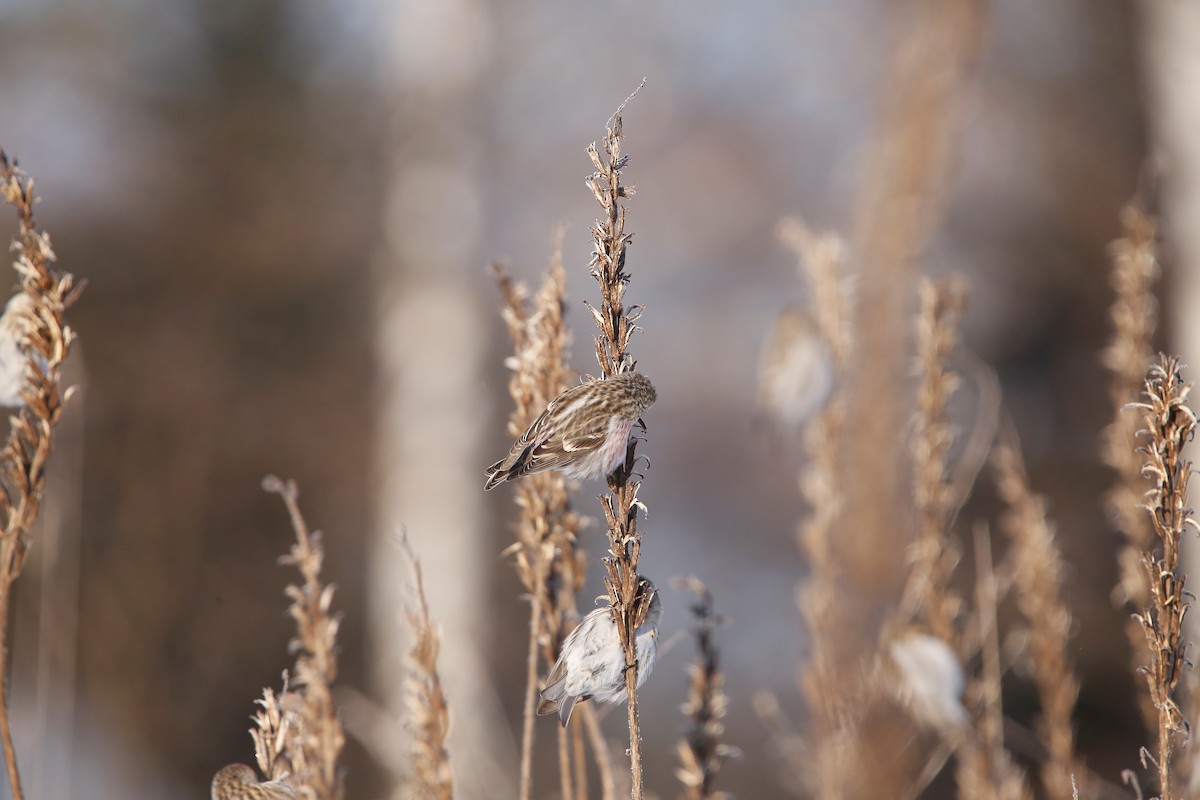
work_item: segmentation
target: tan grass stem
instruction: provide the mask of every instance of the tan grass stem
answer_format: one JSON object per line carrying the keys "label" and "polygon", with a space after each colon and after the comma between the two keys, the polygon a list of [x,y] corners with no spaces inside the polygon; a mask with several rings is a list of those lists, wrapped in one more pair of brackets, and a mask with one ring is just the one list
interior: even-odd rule
{"label": "tan grass stem", "polygon": [[1029,624],[1029,645],[1034,681],[1042,708],[1035,727],[1046,747],[1047,757],[1041,768],[1042,783],[1047,797],[1053,800],[1070,800],[1074,789],[1071,776],[1084,774],[1077,761],[1072,717],[1079,690],[1079,682],[1070,659],[1072,616],[1063,598],[1062,560],[1054,530],[1047,518],[1044,499],[1033,494],[1014,434],[995,449],[993,457],[998,493],[1008,507],[999,524],[1012,542],[1014,567],[1013,579],[1017,604]]}
{"label": "tan grass stem", "polygon": [[1196,417],[1186,403],[1192,386],[1183,382],[1180,363],[1175,357],[1161,356],[1159,362],[1152,367],[1145,382],[1145,401],[1134,405],[1143,412],[1143,473],[1151,485],[1144,502],[1156,540],[1142,553],[1149,600],[1147,606],[1138,616],[1149,652],[1149,664],[1145,674],[1151,700],[1158,713],[1156,764],[1159,776],[1159,796],[1164,800],[1172,800],[1171,761],[1176,741],[1187,728],[1174,697],[1174,690],[1187,664],[1183,619],[1190,603],[1184,589],[1185,578],[1178,569],[1180,540],[1187,527],[1197,528],[1188,505],[1188,485],[1193,465],[1182,454],[1196,427]]}
{"label": "tan grass stem", "polygon": [[607,741],[604,737],[594,706],[590,704],[583,704],[576,709],[574,713],[582,715],[583,723],[601,781],[601,800],[616,800],[617,793],[612,762]]}
{"label": "tan grass stem", "polygon": [[[637,94],[636,89],[608,122],[600,147],[593,143],[587,151],[595,169],[586,182],[605,213],[603,221],[593,226],[594,246],[590,270],[599,285],[601,296],[600,308],[589,306],[597,323],[596,356],[605,378],[634,369],[636,363],[626,348],[643,309],[624,306],[624,292],[629,276],[625,269],[626,249],[632,235],[624,231],[626,208],[621,200],[634,194],[632,188],[621,184],[621,173],[630,158],[622,152],[623,125],[621,116],[627,103]],[[639,479],[634,481],[637,439],[631,438],[624,461],[608,477],[609,493],[600,497],[608,529],[609,553],[604,559],[606,571],[605,582],[615,621],[626,656],[627,712],[630,743],[631,797],[640,800],[643,793],[643,782],[637,687],[636,631],[645,620],[650,598],[637,572],[641,538],[637,527]]]}
{"label": "tan grass stem", "polygon": [[280,559],[281,564],[295,567],[304,579],[301,585],[289,585],[284,591],[291,602],[289,613],[297,627],[297,634],[288,646],[298,654],[292,674],[299,706],[297,715],[302,737],[299,741],[305,768],[297,774],[298,781],[311,789],[317,800],[341,800],[344,794],[343,779],[338,763],[344,743],[344,733],[332,695],[332,687],[337,678],[336,640],[341,616],[330,612],[335,586],[323,582],[321,575],[324,556],[320,531],[310,531],[298,505],[299,491],[294,481],[284,481],[270,474],[263,481],[263,490],[280,495],[289,515],[296,540],[289,553]]}
{"label": "tan grass stem", "polygon": [[996,575],[992,565],[991,546],[986,525],[981,524],[974,530],[974,546],[977,576],[974,621],[977,626],[982,658],[981,674],[969,683],[966,692],[966,703],[974,724],[959,747],[957,777],[959,796],[981,800],[1030,800],[1031,796],[1022,773],[1012,760],[1004,746],[1004,727],[1002,703],[1002,672],[997,611],[999,596]]}
{"label": "tan grass stem", "polygon": [[[1155,538],[1150,521],[1140,507],[1150,486],[1143,473],[1136,435],[1141,423],[1135,414],[1128,413],[1126,407],[1139,399],[1153,356],[1152,343],[1158,320],[1158,303],[1153,293],[1161,272],[1157,259],[1157,225],[1136,198],[1123,208],[1120,215],[1122,236],[1108,247],[1112,264],[1109,279],[1114,295],[1109,314],[1112,336],[1100,358],[1110,372],[1109,397],[1115,417],[1103,433],[1101,452],[1104,461],[1115,471],[1115,481],[1105,497],[1105,510],[1125,541],[1118,553],[1119,579],[1113,594],[1113,602],[1121,608],[1143,609],[1149,601],[1141,556]],[[1139,682],[1148,660],[1143,629],[1132,617],[1126,626],[1133,656],[1132,669]],[[1157,726],[1157,711],[1146,694],[1140,694],[1142,716],[1149,731]]]}
{"label": "tan grass stem", "polygon": [[[575,546],[581,522],[571,507],[566,481],[558,472],[543,472],[527,476],[514,487],[519,514],[514,527],[516,542],[505,551],[513,556],[517,576],[531,600],[527,654],[519,790],[520,800],[528,800],[531,794],[540,659],[552,664],[576,612],[576,595],[584,579],[583,555]],[[514,345],[514,355],[506,362],[512,370],[508,386],[515,405],[507,428],[514,437],[524,431],[545,407],[569,385],[568,353],[571,337],[564,321],[565,277],[562,265],[562,229],[556,233],[550,268],[535,299],[530,304],[525,286],[512,280],[500,264],[492,267],[504,300],[502,313]],[[563,797],[572,797],[570,751],[559,740],[560,780]]]}
{"label": "tan grass stem", "polygon": [[420,563],[406,535],[402,531],[396,539],[413,569],[412,600],[404,615],[414,637],[407,659],[407,670],[404,680],[405,705],[408,712],[408,723],[412,731],[411,771],[408,786],[411,796],[436,800],[454,800],[453,772],[447,744],[451,722],[448,702],[438,668],[440,636],[429,613]]}
{"label": "tan grass stem", "polygon": [[803,438],[809,461],[798,476],[801,494],[808,506],[808,513],[797,529],[798,544],[808,560],[810,575],[798,594],[800,609],[809,633],[811,655],[802,675],[802,684],[818,736],[835,721],[839,699],[845,694],[844,673],[837,665],[849,654],[835,649],[841,641],[837,599],[839,569],[834,536],[843,507],[840,452],[843,443],[845,402],[841,379],[848,365],[852,346],[849,303],[844,287],[843,245],[834,235],[816,236],[798,218],[781,221],[778,231],[781,241],[794,251],[802,280],[808,286],[818,335],[829,346],[835,371],[833,391],[825,407],[806,424]]}
{"label": "tan grass stem", "polygon": [[947,369],[946,364],[958,341],[958,329],[966,304],[966,285],[959,276],[936,283],[924,278],[918,288],[921,304],[916,333],[918,373],[920,377],[911,440],[914,476],[914,499],[917,521],[917,535],[910,552],[910,571],[901,610],[912,610],[932,635],[948,643],[958,639],[956,624],[963,602],[951,589],[950,580],[958,559],[957,545],[951,541],[949,528],[960,499],[951,479],[948,459],[955,432],[947,417],[947,405],[959,382],[959,377]]}
{"label": "tan grass stem", "polygon": [[71,391],[62,389],[61,372],[76,334],[64,321],[64,312],[76,298],[81,286],[76,286],[73,276],[53,268],[56,258],[48,235],[39,229],[34,219],[35,183],[0,150],[0,196],[18,212],[19,232],[13,248],[18,255],[13,265],[28,304],[16,317],[16,334],[26,356],[24,404],[10,419],[10,433],[0,453],[0,664],[0,734],[12,800],[24,800],[9,716],[8,691],[8,621],[12,588],[28,556],[32,526],[39,513],[54,434]]}
{"label": "tan grass stem", "polygon": [[689,697],[681,708],[687,720],[683,738],[676,747],[680,762],[675,774],[683,785],[682,800],[720,800],[728,796],[716,789],[716,779],[725,761],[736,752],[723,741],[724,727],[723,720],[728,710],[728,698],[723,690],[724,676],[719,665],[719,654],[713,641],[713,630],[723,622],[714,612],[711,591],[698,579],[690,576],[677,581],[676,586],[694,591],[698,598],[690,607],[694,619],[693,634],[697,643],[697,659],[689,667]]}

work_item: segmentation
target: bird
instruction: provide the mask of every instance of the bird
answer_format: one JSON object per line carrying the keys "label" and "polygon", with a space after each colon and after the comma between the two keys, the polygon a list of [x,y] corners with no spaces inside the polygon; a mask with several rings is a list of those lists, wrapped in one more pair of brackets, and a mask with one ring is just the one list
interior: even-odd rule
{"label": "bird", "polygon": [[0,407],[18,407],[24,405],[23,391],[26,385],[29,362],[24,343],[26,339],[25,333],[32,319],[34,301],[27,292],[20,291],[8,301],[0,318]]}
{"label": "bird", "polygon": [[835,367],[830,346],[821,335],[811,314],[804,308],[792,305],[779,312],[764,343],[760,360],[757,408],[759,415],[773,423],[780,432],[795,434],[805,422],[824,408],[835,387]]}
{"label": "bird", "polygon": [[280,781],[259,782],[257,775],[252,768],[244,764],[230,764],[217,772],[213,780],[211,790],[211,800],[296,800],[297,795],[291,787]]}
{"label": "bird", "polygon": [[886,651],[893,668],[894,690],[916,721],[934,730],[951,731],[962,728],[968,722],[968,714],[962,700],[965,684],[965,672],[957,655],[951,646],[941,638],[914,629],[901,634],[891,642]]}
{"label": "bird", "polygon": [[642,415],[656,400],[656,391],[648,378],[638,372],[623,372],[608,378],[583,383],[569,388],[549,403],[545,410],[516,441],[505,458],[491,465],[486,471],[485,490],[490,490],[500,483],[547,470],[554,469],[573,479],[601,478],[612,472],[624,458],[630,433]]}
{"label": "bird", "polygon": [[[557,712],[560,722],[565,727],[577,702],[591,699],[598,702],[617,703],[625,702],[628,696],[625,674],[625,654],[610,607],[605,606],[592,611],[565,639],[559,657],[550,672],[537,709],[538,716]],[[653,584],[646,579],[645,590],[649,592],[650,602],[644,622],[636,632],[635,645],[637,657],[637,687],[641,687],[655,666],[658,642],[658,626],[661,616],[661,601]]]}

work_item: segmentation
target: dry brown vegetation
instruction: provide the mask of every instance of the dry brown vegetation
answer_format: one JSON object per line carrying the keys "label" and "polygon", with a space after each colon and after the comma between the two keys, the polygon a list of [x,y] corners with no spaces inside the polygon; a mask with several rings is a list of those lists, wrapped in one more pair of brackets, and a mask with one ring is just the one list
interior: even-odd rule
{"label": "dry brown vegetation", "polygon": [[[1073,722],[1081,684],[1072,656],[1077,625],[1064,586],[1068,569],[1047,501],[1039,495],[1016,436],[1007,428],[998,442],[986,401],[994,376],[960,365],[973,362],[959,341],[970,292],[963,279],[917,280],[916,252],[935,214],[947,139],[946,108],[974,53],[977,19],[965,12],[942,23],[956,43],[943,66],[954,79],[926,86],[928,65],[909,66],[923,102],[895,133],[918,170],[880,179],[877,214],[900,192],[921,194],[920,219],[875,219],[857,250],[794,219],[780,225],[780,236],[797,257],[812,334],[828,350],[832,392],[803,426],[797,490],[806,507],[795,536],[809,572],[798,582],[797,603],[809,650],[796,675],[803,711],[763,696],[756,709],[772,731],[788,787],[798,796],[833,798],[918,797],[935,783],[963,798],[1101,797],[1114,789],[1089,771]],[[1168,355],[1150,364],[1156,317],[1156,223],[1132,204],[1122,213],[1123,238],[1113,246],[1112,341],[1104,353],[1114,414],[1103,448],[1115,479],[1106,507],[1125,539],[1115,599],[1137,610],[1135,673],[1144,686],[1153,742],[1127,759],[1162,800],[1188,796],[1181,752],[1198,709],[1188,687],[1187,594],[1179,546],[1193,522],[1187,493],[1192,464],[1183,452],[1197,425],[1181,363]],[[282,497],[297,540],[280,562],[297,569],[301,580],[287,587],[295,660],[279,689],[265,689],[251,731],[258,771],[241,764],[220,770],[211,788],[214,800],[258,797],[339,800],[347,795],[341,760],[345,742],[335,695],[338,625],[319,532],[310,531],[300,511],[296,484],[268,476],[263,488]],[[705,584],[689,578],[696,645],[675,765],[645,763],[641,746],[635,633],[646,619],[650,598],[641,572],[640,437],[632,437],[600,500],[604,526],[603,574],[609,608],[624,651],[629,796],[643,798],[646,772],[673,773],[686,800],[722,799],[721,769],[738,751],[725,740],[731,704],[716,640],[719,619]],[[0,683],[4,683],[9,598],[29,550],[54,432],[67,396],[59,375],[74,336],[62,318],[75,296],[72,276],[55,271],[49,240],[33,223],[33,183],[0,153],[0,189],[19,217],[16,269],[27,304],[19,306],[11,328],[26,355],[24,403],[12,417],[0,475]],[[583,519],[572,502],[573,484],[554,471],[524,477],[514,487],[514,543],[504,551],[529,602],[517,797],[534,798],[538,687],[577,620],[586,564]],[[509,357],[510,435],[519,436],[576,377],[568,365],[570,342],[561,233],[545,278],[535,294],[495,266],[514,354]],[[603,379],[636,369],[629,345],[643,309],[625,304],[629,267],[622,105],[588,153],[594,168],[587,184],[602,210],[588,270],[597,283],[595,352]],[[412,641],[403,682],[411,767],[398,796],[449,800],[456,792],[448,735],[456,715],[439,673],[440,633],[428,606],[420,564],[405,538],[401,544],[412,566],[412,603],[402,617]],[[589,798],[595,781],[604,800],[614,800],[626,787],[592,704],[584,704],[570,726],[556,727],[558,797]],[[999,510],[994,519],[958,519],[979,472],[967,433],[989,453]],[[1029,743],[1011,735],[1004,681],[1024,669],[1038,703]],[[888,262],[857,264],[894,246],[908,280],[881,280],[859,292],[848,287],[851,274],[879,277]],[[13,797],[23,800],[6,696],[0,707],[0,735]],[[964,384],[975,384],[967,414],[957,394]],[[914,365],[914,381],[904,380],[899,364]]]}

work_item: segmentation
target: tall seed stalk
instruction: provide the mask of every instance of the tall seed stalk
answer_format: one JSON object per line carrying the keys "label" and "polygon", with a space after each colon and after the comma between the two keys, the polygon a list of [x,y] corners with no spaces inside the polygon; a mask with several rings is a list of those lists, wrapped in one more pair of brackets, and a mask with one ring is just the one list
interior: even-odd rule
{"label": "tall seed stalk", "polygon": [[1156,540],[1143,551],[1142,562],[1148,587],[1149,604],[1137,617],[1144,631],[1150,659],[1145,675],[1152,703],[1158,713],[1156,766],[1159,774],[1159,798],[1172,800],[1171,759],[1177,738],[1185,733],[1186,724],[1172,694],[1187,664],[1183,620],[1190,605],[1185,589],[1185,577],[1178,569],[1180,542],[1186,527],[1198,528],[1190,513],[1187,494],[1192,465],[1182,454],[1195,429],[1197,419],[1186,403],[1192,385],[1183,383],[1180,363],[1176,357],[1160,356],[1160,362],[1152,367],[1145,382],[1145,402],[1134,405],[1143,411],[1143,473],[1151,485],[1144,502]]}
{"label": "tall seed stalk", "polygon": [[39,513],[45,486],[47,461],[50,455],[54,432],[71,391],[62,389],[61,371],[76,335],[64,320],[64,313],[79,293],[73,276],[52,267],[56,259],[48,234],[38,229],[33,212],[34,182],[0,149],[0,195],[17,210],[19,229],[13,248],[18,255],[13,265],[28,303],[16,314],[17,339],[25,355],[24,405],[10,418],[10,432],[0,454],[0,605],[0,733],[12,800],[24,800],[10,724],[8,701],[8,618],[12,588],[21,571],[29,552],[31,529]]}
{"label": "tall seed stalk", "polygon": [[[586,181],[604,212],[604,219],[593,226],[594,246],[590,269],[600,288],[601,300],[599,309],[588,304],[600,330],[596,340],[596,356],[605,378],[635,369],[636,362],[627,351],[629,339],[641,314],[641,307],[624,308],[623,299],[629,276],[625,269],[626,249],[632,235],[624,231],[626,209],[621,200],[633,195],[633,189],[621,184],[621,173],[630,158],[622,153],[622,112],[636,90],[610,119],[599,150],[594,142],[587,151],[596,170]],[[643,786],[637,688],[636,632],[645,619],[650,599],[637,572],[641,538],[637,525],[637,509],[643,506],[637,498],[640,480],[633,480],[637,439],[631,437],[624,461],[608,477],[609,492],[600,498],[608,527],[609,553],[604,557],[606,589],[626,659],[627,703],[631,767],[631,796],[636,800],[642,798]]]}

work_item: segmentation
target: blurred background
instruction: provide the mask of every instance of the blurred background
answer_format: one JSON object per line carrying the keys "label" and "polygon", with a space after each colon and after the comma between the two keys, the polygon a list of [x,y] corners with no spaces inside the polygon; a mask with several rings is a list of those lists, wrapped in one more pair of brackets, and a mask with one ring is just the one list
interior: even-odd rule
{"label": "blurred background", "polygon": [[[282,589],[292,576],[275,562],[292,538],[281,504],[259,488],[268,471],[299,480],[308,521],[325,532],[327,580],[337,583],[349,798],[384,798],[405,764],[399,694],[407,573],[387,537],[404,525],[423,560],[454,716],[452,751],[461,798],[515,796],[516,768],[527,610],[501,551],[510,541],[511,492],[482,493],[482,469],[506,451],[505,334],[486,263],[505,258],[517,276],[536,281],[562,222],[577,370],[596,372],[585,300],[597,295],[587,271],[596,206],[582,179],[592,170],[584,151],[622,99],[648,79],[625,115],[631,198],[628,301],[648,307],[632,349],[661,398],[649,413],[642,570],[661,585],[684,572],[702,577],[730,624],[718,633],[731,703],[727,739],[745,754],[724,771],[721,785],[745,799],[791,796],[750,698],[769,689],[796,721],[805,716],[795,676],[806,647],[794,591],[806,568],[797,546],[799,448],[752,425],[758,352],[774,314],[805,291],[774,229],[786,214],[860,242],[875,179],[888,171],[888,126],[911,105],[896,64],[951,3],[884,0],[794,0],[571,3],[465,0],[0,0],[0,143],[35,178],[61,266],[90,283],[71,317],[80,335],[75,378],[82,388],[59,439],[38,555],[20,582],[13,647],[17,742],[30,798],[203,798],[218,767],[254,758],[247,727],[254,700],[291,663]],[[905,243],[917,266],[889,288],[901,308],[916,309],[914,273],[963,272],[972,286],[963,339],[997,370],[1038,490],[1047,495],[1068,564],[1068,599],[1077,618],[1081,750],[1110,779],[1136,763],[1141,734],[1121,613],[1111,607],[1116,538],[1100,509],[1111,475],[1098,459],[1098,433],[1112,416],[1098,354],[1108,334],[1107,243],[1119,235],[1118,208],[1132,196],[1148,151],[1167,157],[1165,283],[1182,306],[1200,261],[1185,224],[1194,202],[1197,10],[1189,3],[1003,0],[982,6],[960,41],[933,40],[934,128],[915,135],[932,146],[924,232]],[[649,789],[670,797],[691,641],[669,648],[643,694]],[[539,797],[554,797],[551,720],[540,720]],[[1188,354],[1191,322],[1167,304],[1165,345]],[[686,596],[664,590],[664,636],[687,628]],[[1014,676],[1006,705],[1017,718],[1030,715],[1030,687]],[[602,531],[585,531],[594,596]],[[598,517],[598,482],[578,491],[577,508]],[[620,711],[603,722],[614,741],[624,734]],[[12,214],[0,216],[0,238],[16,231]]]}

